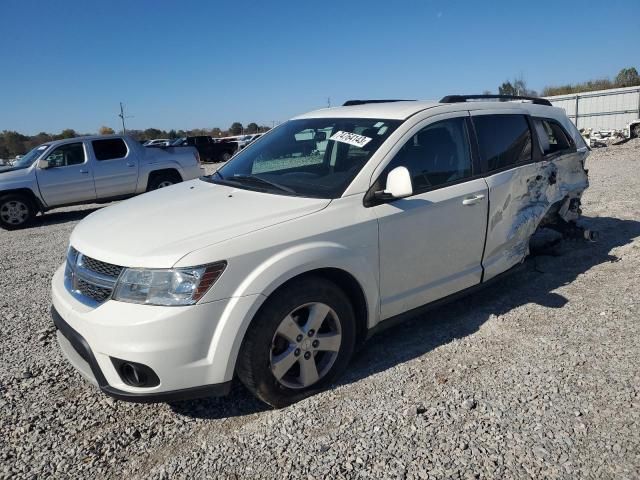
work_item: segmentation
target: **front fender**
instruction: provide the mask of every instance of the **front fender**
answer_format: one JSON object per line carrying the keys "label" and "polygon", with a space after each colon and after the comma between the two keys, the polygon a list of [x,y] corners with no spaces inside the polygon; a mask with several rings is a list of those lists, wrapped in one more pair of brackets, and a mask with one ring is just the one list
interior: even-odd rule
{"label": "front fender", "polygon": [[[368,313],[368,327],[371,328],[379,319],[378,283],[376,270],[377,262],[359,252],[338,244],[329,242],[315,242],[295,246],[273,254],[260,263],[241,280],[233,292],[232,297],[219,321],[210,347],[208,360],[214,365],[225,365],[226,378],[230,378],[233,374],[237,357],[246,332],[255,315],[264,302],[278,287],[302,274],[325,268],[339,269],[351,275],[358,282],[365,296]],[[203,301],[213,301],[213,296],[206,295]],[[230,271],[223,274],[232,276],[237,274]],[[245,300],[252,298],[250,304]]]}

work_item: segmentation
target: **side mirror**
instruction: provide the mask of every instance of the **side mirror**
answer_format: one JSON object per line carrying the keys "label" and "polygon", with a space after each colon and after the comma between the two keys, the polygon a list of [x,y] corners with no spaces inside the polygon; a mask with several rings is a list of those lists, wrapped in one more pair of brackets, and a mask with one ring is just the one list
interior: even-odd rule
{"label": "side mirror", "polygon": [[376,197],[383,199],[391,199],[404,198],[412,195],[413,193],[412,183],[410,174],[407,168],[403,166],[400,166],[395,168],[388,173],[385,190],[381,192],[376,192]]}
{"label": "side mirror", "polygon": [[38,161],[38,168],[43,169],[47,169],[51,168],[51,166],[48,160],[46,159],[42,159]]}

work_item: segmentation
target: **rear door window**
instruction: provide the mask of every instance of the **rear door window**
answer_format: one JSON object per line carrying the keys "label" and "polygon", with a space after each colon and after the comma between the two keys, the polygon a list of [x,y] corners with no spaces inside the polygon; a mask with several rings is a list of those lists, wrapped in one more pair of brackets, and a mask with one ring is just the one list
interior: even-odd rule
{"label": "rear door window", "polygon": [[509,114],[503,115],[481,115],[472,117],[477,136],[480,154],[481,158],[486,162],[489,171],[501,170],[532,161],[532,146],[531,133],[525,115]]}
{"label": "rear door window", "polygon": [[96,140],[92,141],[92,145],[96,159],[99,161],[109,160],[122,158],[126,156],[128,152],[127,146],[123,140],[119,138],[113,138],[111,139]]}

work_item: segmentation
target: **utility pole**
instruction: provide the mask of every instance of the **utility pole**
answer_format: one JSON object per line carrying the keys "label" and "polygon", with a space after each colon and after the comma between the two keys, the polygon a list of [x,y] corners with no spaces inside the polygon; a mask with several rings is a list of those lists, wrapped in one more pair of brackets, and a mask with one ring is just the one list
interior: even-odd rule
{"label": "utility pole", "polygon": [[327,99],[327,107],[330,108],[331,108],[331,100],[329,96]]}
{"label": "utility pole", "polygon": [[123,135],[126,134],[125,118],[133,118],[130,116],[125,116],[124,111],[123,103],[121,101],[120,103],[120,113],[118,116],[121,118],[122,124]]}

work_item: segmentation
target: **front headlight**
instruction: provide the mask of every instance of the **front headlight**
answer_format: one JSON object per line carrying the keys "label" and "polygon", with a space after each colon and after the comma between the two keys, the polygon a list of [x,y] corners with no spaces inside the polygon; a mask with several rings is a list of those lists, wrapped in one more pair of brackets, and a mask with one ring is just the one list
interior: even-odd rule
{"label": "front headlight", "polygon": [[213,264],[196,267],[169,269],[146,269],[128,268],[123,271],[118,280],[113,295],[113,299],[118,301],[141,304],[169,306],[191,305],[196,303],[220,277],[226,267],[227,262],[218,262]]}

